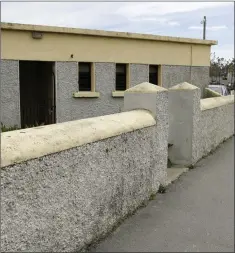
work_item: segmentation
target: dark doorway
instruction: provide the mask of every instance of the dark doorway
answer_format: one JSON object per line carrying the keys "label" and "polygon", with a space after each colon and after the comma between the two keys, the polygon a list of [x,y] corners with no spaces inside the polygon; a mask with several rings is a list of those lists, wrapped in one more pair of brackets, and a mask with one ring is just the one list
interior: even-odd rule
{"label": "dark doorway", "polygon": [[55,107],[55,85],[54,62],[32,61],[20,61],[19,64],[20,86],[20,95],[21,117],[21,128],[31,127],[35,126],[42,125],[52,124],[56,122]]}

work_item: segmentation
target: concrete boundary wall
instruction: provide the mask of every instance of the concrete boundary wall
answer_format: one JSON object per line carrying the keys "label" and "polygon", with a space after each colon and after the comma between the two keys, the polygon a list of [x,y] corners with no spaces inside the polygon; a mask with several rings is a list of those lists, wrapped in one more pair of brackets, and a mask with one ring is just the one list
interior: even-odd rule
{"label": "concrete boundary wall", "polygon": [[[2,252],[71,252],[83,250],[86,245],[103,236],[109,231],[123,218],[149,199],[151,195],[156,193],[160,184],[164,185],[166,181],[167,155],[168,117],[168,90],[149,84],[145,85],[141,84],[125,92],[125,112],[117,114],[41,127],[10,132],[2,133],[2,159],[3,167],[1,171],[1,248]],[[131,105],[126,102],[130,97],[132,101]]]}
{"label": "concrete boundary wall", "polygon": [[214,149],[222,142],[230,137],[234,134],[234,96],[225,96],[202,99],[200,99],[200,89],[188,83],[181,83],[169,89],[169,122],[170,126],[168,143],[173,144],[169,149],[169,159],[173,164],[189,166],[194,164],[203,157],[210,153]]}

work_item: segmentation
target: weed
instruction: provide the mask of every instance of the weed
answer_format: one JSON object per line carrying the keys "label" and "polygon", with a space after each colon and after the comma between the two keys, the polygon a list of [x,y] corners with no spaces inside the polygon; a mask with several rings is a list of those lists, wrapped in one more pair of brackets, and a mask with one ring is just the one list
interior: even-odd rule
{"label": "weed", "polygon": [[5,126],[1,121],[1,132],[5,132],[9,131],[18,130],[19,129],[17,125],[11,126],[9,127]]}
{"label": "weed", "polygon": [[166,187],[162,185],[160,185],[158,191],[158,193],[163,194],[166,192]]}

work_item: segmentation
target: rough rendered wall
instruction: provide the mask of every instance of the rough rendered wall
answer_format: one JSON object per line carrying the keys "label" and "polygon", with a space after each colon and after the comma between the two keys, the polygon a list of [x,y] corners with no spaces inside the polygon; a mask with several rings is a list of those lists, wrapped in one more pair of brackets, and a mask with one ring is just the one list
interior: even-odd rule
{"label": "rough rendered wall", "polygon": [[215,148],[222,142],[230,137],[234,134],[234,102],[233,104],[229,104],[211,109],[200,111],[195,111],[194,118],[194,128],[192,152],[192,159],[194,163],[206,155]]}
{"label": "rough rendered wall", "polygon": [[2,179],[1,186],[1,248],[3,252],[73,252],[78,251],[88,243],[110,230],[118,220],[134,210],[144,201],[148,199],[152,193],[152,186],[153,180],[159,184],[165,180],[165,148],[160,145],[162,137],[158,133],[158,126],[153,126],[107,139],[29,161],[2,169],[1,174]]}
{"label": "rough rendered wall", "polygon": [[141,83],[145,82],[149,82],[149,65],[141,64],[130,64],[130,86],[132,87]]}
{"label": "rough rendered wall", "polygon": [[203,98],[205,96],[205,92],[204,89],[208,86],[210,81],[209,72],[209,66],[206,66],[202,67],[192,67],[192,77],[191,84],[195,85],[196,86],[201,89],[201,97]]}
{"label": "rough rendered wall", "polygon": [[169,88],[180,83],[185,82],[191,83],[190,80],[190,66],[176,66],[166,65],[162,65],[162,86],[165,88]]}
{"label": "rough rendered wall", "polygon": [[[60,122],[69,121],[74,119],[74,113],[75,106],[77,101],[72,97],[73,92],[77,91],[78,87],[78,66],[76,62],[56,62],[56,122]],[[78,108],[77,110],[79,111],[82,109]]]}
{"label": "rough rendered wall", "polygon": [[7,127],[16,125],[20,127],[21,126],[20,111],[20,98],[19,75],[19,61],[11,60],[1,60],[1,120],[0,120],[4,125],[9,126]]}
{"label": "rough rendered wall", "polygon": [[209,83],[209,68],[208,66],[198,67],[192,66],[194,67],[186,66],[179,66],[163,65],[162,68],[162,81],[163,87],[168,88],[183,82],[187,82],[192,84],[196,86],[201,89],[201,97],[203,97],[203,93],[205,87],[207,87]]}
{"label": "rough rendered wall", "polygon": [[[100,93],[100,98],[73,98],[72,96],[73,92],[78,92],[78,64],[75,62],[56,62],[57,78],[57,92],[56,94],[57,98],[57,102],[56,106],[57,110],[57,122],[62,122],[71,120],[80,119],[98,116],[111,114],[121,112],[123,108],[123,98],[117,97],[112,97],[112,92],[115,91],[115,63],[95,63],[95,73],[96,91]],[[130,82],[132,86],[142,82],[148,80],[148,65],[136,64],[131,64],[130,67],[131,77]]]}

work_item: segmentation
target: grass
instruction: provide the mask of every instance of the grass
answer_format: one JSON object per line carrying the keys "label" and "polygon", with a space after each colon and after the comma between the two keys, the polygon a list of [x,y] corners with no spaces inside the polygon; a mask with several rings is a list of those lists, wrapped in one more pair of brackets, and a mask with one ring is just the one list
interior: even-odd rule
{"label": "grass", "polygon": [[1,132],[5,132],[12,131],[20,129],[20,127],[19,129],[17,125],[16,125],[8,127],[6,126],[1,122]]}
{"label": "grass", "polygon": [[[8,127],[6,126],[1,122],[1,132],[5,132],[17,130],[23,129],[21,128],[20,128],[16,125]],[[40,124],[37,122],[33,125],[27,125],[23,128],[31,128],[34,127],[43,126],[44,124],[45,123]]]}

